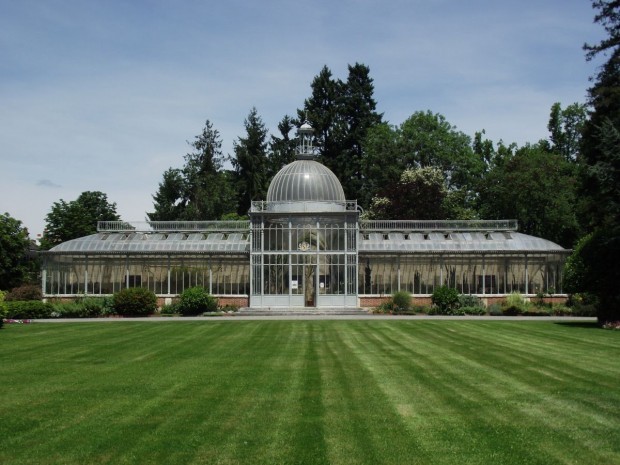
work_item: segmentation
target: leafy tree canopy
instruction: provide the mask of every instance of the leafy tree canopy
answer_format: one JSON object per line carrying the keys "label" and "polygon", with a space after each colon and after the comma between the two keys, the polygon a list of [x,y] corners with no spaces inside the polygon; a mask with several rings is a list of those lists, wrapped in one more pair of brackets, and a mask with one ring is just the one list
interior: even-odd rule
{"label": "leafy tree canopy", "polygon": [[7,213],[3,213],[0,217],[0,290],[8,290],[21,284],[28,278],[28,274],[33,271],[36,265],[30,252],[32,244],[27,231],[20,221],[12,217]]}
{"label": "leafy tree canopy", "polygon": [[110,203],[105,193],[98,191],[84,191],[76,200],[67,202],[62,200],[53,203],[51,210],[46,216],[46,226],[41,242],[41,248],[47,249],[66,241],[96,233],[98,221],[117,221],[121,219],[116,210],[116,203]]}
{"label": "leafy tree canopy", "polygon": [[519,221],[520,230],[525,233],[545,238],[570,248],[579,235],[579,226],[575,209],[576,199],[576,180],[574,174],[574,167],[562,156],[548,151],[544,145],[536,144],[517,149],[513,156],[506,157],[501,163],[494,166],[486,176],[480,190],[480,214],[482,218],[493,219],[502,219],[513,218]]}

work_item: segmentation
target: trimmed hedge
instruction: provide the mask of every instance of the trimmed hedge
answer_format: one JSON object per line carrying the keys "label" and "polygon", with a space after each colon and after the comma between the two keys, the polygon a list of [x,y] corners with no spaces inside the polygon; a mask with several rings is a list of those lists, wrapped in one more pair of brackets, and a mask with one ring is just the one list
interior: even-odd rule
{"label": "trimmed hedge", "polygon": [[6,318],[11,319],[31,319],[50,318],[52,315],[53,307],[51,304],[36,300],[30,301],[13,301],[5,302],[4,305],[6,308]]}
{"label": "trimmed hedge", "polygon": [[128,316],[146,316],[155,313],[157,309],[157,297],[151,290],[144,288],[126,288],[114,294],[113,305],[115,312],[121,315]]}

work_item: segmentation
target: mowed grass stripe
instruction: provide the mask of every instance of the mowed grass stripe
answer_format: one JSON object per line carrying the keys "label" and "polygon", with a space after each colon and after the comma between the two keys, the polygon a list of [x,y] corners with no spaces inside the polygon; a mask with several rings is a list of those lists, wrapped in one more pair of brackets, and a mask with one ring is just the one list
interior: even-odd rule
{"label": "mowed grass stripe", "polygon": [[322,348],[322,363],[324,375],[324,398],[326,414],[326,429],[328,437],[330,463],[351,463],[400,464],[405,456],[409,464],[428,463],[428,458],[418,446],[416,438],[410,434],[395,407],[378,386],[368,369],[360,360],[356,352],[344,343],[341,330],[332,326],[320,325],[323,329]]}
{"label": "mowed grass stripe", "polygon": [[11,401],[0,404],[0,463],[225,463],[418,463],[422,464],[513,463],[620,463],[619,413],[620,340],[617,333],[585,327],[536,322],[398,321],[282,321],[242,322],[210,321],[161,324],[144,323],[10,326],[0,332],[0,378]]}
{"label": "mowed grass stripe", "polygon": [[[420,332],[405,330],[402,325],[395,331],[387,330],[384,340],[376,339],[375,349],[365,353],[368,365],[376,368],[375,375],[386,380],[395,380],[394,372],[410,371],[410,379],[416,380],[415,393],[405,399],[410,409],[418,411],[413,417],[424,422],[419,428],[424,432],[432,431],[435,426],[428,424],[428,418],[437,418],[437,413],[453,411],[454,418],[466,411],[471,421],[464,418],[455,426],[471,433],[488,423],[488,429],[501,427],[506,432],[497,438],[497,444],[510,444],[511,454],[518,454],[521,463],[554,463],[554,456],[571,454],[580,446],[571,431],[565,431],[569,423],[576,421],[578,425],[589,424],[599,414],[590,410],[586,403],[577,403],[555,392],[556,385],[542,382],[546,378],[528,372],[528,355],[520,352],[530,349],[513,345],[507,352],[493,351],[486,356],[480,356],[493,333],[483,331],[479,337],[481,343],[477,345],[471,341],[466,344],[461,336],[458,344],[449,344],[445,335],[456,330],[447,321],[439,324],[424,326],[425,330]],[[399,359],[394,352],[395,347],[402,349],[402,368],[372,360],[377,353],[388,351],[391,362]],[[404,390],[385,382],[385,388],[399,403],[403,402]],[[579,453],[593,461],[600,451],[586,447],[588,435],[579,435],[586,440]],[[618,415],[610,415],[601,425],[603,431],[618,425]],[[519,356],[527,362],[519,369],[509,358]],[[609,463],[609,457],[603,454],[599,460],[587,463]],[[579,393],[587,399],[591,394],[586,388]],[[504,457],[506,463],[514,463],[514,457]],[[617,439],[608,443],[611,448],[617,447]],[[470,354],[463,353],[466,346],[470,346]],[[377,339],[383,332],[379,330],[374,333]],[[571,463],[560,457],[558,463]],[[609,398],[617,399],[617,390]],[[467,441],[455,441],[456,444],[467,444]],[[617,343],[608,347],[617,350]],[[460,322],[456,324],[460,329],[464,323]],[[593,433],[600,433],[594,425]],[[440,419],[448,424],[451,419]],[[532,457],[530,451],[534,451],[537,457]],[[566,355],[570,359],[568,347]],[[494,435],[486,435],[482,440]]]}

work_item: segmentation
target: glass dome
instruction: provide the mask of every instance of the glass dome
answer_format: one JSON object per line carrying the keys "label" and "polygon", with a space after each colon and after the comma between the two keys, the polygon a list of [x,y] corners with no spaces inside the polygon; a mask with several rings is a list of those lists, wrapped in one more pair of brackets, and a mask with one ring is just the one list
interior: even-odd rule
{"label": "glass dome", "polygon": [[284,167],[274,176],[267,193],[267,203],[276,211],[297,211],[298,208],[307,210],[309,205],[313,206],[312,211],[327,211],[342,210],[346,202],[344,191],[338,179],[333,172],[319,162],[312,160],[303,159],[295,161]]}

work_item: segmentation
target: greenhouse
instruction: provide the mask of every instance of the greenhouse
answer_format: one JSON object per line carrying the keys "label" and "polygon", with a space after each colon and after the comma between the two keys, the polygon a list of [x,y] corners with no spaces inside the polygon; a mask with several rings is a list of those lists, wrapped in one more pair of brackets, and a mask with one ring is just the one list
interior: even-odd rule
{"label": "greenhouse", "polygon": [[373,305],[399,290],[406,290],[418,298],[426,298],[440,285],[450,285],[461,293],[490,298],[517,292],[526,295],[545,294],[562,295],[562,267],[569,251],[549,241],[519,233],[516,221],[371,221],[360,219],[361,210],[356,201],[346,200],[339,180],[329,169],[315,160],[311,128],[305,123],[299,130],[298,159],[281,169],[271,181],[266,200],[252,202],[249,221],[191,222],[99,222],[97,234],[65,242],[43,254],[43,292],[46,297],[71,297],[81,295],[110,295],[126,287],[146,287],[162,298],[171,299],[192,286],[202,286],[224,303],[260,309],[284,307],[355,308]]}

